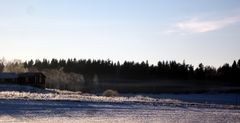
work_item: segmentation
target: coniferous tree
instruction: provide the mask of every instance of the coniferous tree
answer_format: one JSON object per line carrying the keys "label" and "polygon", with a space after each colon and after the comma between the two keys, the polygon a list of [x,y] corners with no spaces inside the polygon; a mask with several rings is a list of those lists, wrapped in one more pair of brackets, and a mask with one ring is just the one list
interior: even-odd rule
{"label": "coniferous tree", "polygon": [[75,59],[66,59],[68,60],[60,59],[61,60],[55,59],[51,59],[50,61],[46,59],[40,60],[36,59],[35,61],[31,60],[24,62],[24,68],[37,68],[38,70],[51,69],[63,69],[64,72],[82,74],[88,76],[92,76],[96,75],[100,78],[103,76],[111,78],[126,79],[134,79],[138,80],[153,79],[191,79],[210,80],[214,80],[235,81],[239,82],[240,78],[240,60],[233,62],[231,66],[229,64],[225,64],[217,69],[209,66],[205,66],[201,63],[196,69],[191,65],[185,63],[185,61],[182,63],[178,63],[175,61],[160,61],[155,65],[149,65],[148,61],[143,62],[125,61],[121,65],[119,61],[115,63],[110,60],[103,60],[79,59],[80,60]]}

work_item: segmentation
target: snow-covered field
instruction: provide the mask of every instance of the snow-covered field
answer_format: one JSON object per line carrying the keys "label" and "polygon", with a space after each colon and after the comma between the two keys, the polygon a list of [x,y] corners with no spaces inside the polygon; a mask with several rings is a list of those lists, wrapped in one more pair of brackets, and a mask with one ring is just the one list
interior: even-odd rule
{"label": "snow-covered field", "polygon": [[38,122],[42,123],[49,122],[56,122],[60,123],[65,122],[105,122],[103,123],[116,122],[138,122],[146,123],[144,122],[171,123],[212,123],[229,122],[231,123],[240,122],[240,106],[235,104],[228,104],[202,103],[191,101],[187,102],[171,98],[169,99],[165,96],[163,99],[162,96],[143,96],[137,95],[114,97],[107,97],[99,96],[77,92],[55,90],[49,89],[45,90],[37,89],[30,87],[24,87],[12,85],[0,85],[0,122],[32,122]]}

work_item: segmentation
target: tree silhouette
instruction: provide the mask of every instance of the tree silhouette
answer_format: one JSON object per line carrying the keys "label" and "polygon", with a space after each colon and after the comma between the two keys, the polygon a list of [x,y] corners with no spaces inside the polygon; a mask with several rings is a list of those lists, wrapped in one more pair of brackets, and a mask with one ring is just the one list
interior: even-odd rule
{"label": "tree silhouette", "polygon": [[38,59],[34,61],[32,60],[24,62],[24,66],[27,68],[32,68],[32,67],[36,68],[40,71],[46,69],[63,69],[64,72],[69,73],[74,73],[83,74],[86,78],[90,78],[97,75],[100,80],[103,78],[109,78],[114,80],[125,79],[140,80],[163,79],[168,79],[199,80],[218,80],[225,81],[238,82],[239,84],[240,78],[240,60],[236,61],[233,61],[232,65],[226,64],[216,69],[216,68],[209,66],[204,66],[201,62],[195,70],[192,65],[186,64],[184,60],[183,63],[178,63],[175,61],[160,61],[155,65],[149,65],[148,61],[139,62],[129,61],[124,61],[121,65],[119,61],[115,63],[109,59],[105,60],[79,59],[74,58],[72,59],[59,59],[61,60],[56,59],[46,60],[48,59],[38,60]]}

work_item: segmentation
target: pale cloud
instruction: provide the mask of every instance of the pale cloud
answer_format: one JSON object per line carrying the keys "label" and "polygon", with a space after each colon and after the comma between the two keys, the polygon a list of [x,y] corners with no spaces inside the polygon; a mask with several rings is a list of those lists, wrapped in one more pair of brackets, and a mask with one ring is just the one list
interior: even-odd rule
{"label": "pale cloud", "polygon": [[187,20],[179,22],[178,22],[169,30],[165,31],[165,34],[177,33],[181,34],[192,33],[204,33],[206,32],[218,30],[226,27],[237,23],[240,22],[240,16],[232,16],[230,17],[226,17],[218,19],[212,20],[214,19],[206,20],[202,20],[198,18],[194,18]]}

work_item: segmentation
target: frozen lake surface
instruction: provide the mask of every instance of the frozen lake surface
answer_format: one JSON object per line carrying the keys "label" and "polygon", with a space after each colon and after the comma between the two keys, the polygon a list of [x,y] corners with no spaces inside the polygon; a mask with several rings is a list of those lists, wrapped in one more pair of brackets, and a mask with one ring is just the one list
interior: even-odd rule
{"label": "frozen lake surface", "polygon": [[113,122],[138,122],[143,123],[147,122],[166,123],[206,123],[212,123],[229,122],[233,123],[240,122],[240,109],[216,108],[202,108],[187,106],[167,106],[159,105],[151,103],[119,102],[88,102],[84,101],[50,100],[23,100],[13,99],[9,100],[3,99],[0,102],[0,122],[38,122],[42,123],[47,122],[84,122],[102,122],[106,123]]}
{"label": "frozen lake surface", "polygon": [[[14,89],[8,89],[0,92],[0,122],[9,123],[16,122],[33,123],[31,122],[48,123],[65,123],[88,122],[118,123],[131,122],[144,123],[148,122],[153,123],[213,123],[227,122],[232,123],[240,122],[240,107],[238,104],[226,102],[217,102],[217,100],[229,100],[239,95],[234,95],[228,94],[224,95],[216,95],[215,102],[208,103],[199,101],[198,99],[207,100],[215,98],[212,94],[208,95],[173,95],[169,94],[155,95],[132,95],[116,97],[105,97],[88,94],[84,94],[80,92],[75,92],[55,90],[34,90],[34,88],[28,87],[22,91],[18,89],[15,92]],[[202,98],[206,96],[206,99]],[[189,100],[191,98],[194,100]]]}
{"label": "frozen lake surface", "polygon": [[[140,95],[148,97],[156,98],[161,99],[174,99],[189,102],[205,103],[212,104],[218,104],[235,105],[240,105],[240,94],[226,93],[203,93],[201,94],[140,94]],[[133,94],[123,94],[123,96],[133,96]]]}

